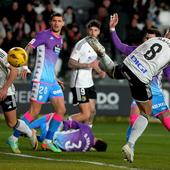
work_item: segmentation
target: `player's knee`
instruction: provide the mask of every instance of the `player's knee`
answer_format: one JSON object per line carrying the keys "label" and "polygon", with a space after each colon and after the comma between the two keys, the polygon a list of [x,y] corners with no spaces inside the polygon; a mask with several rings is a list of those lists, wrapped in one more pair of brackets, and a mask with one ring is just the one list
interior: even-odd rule
{"label": "player's knee", "polygon": [[7,123],[8,127],[13,128],[14,128],[17,122],[15,121],[8,121]]}
{"label": "player's knee", "polygon": [[130,115],[130,122],[129,122],[131,126],[132,126],[138,117],[140,115],[133,113],[131,114]]}
{"label": "player's knee", "polygon": [[170,131],[170,117],[164,117],[162,120],[162,122],[165,128],[169,131]]}

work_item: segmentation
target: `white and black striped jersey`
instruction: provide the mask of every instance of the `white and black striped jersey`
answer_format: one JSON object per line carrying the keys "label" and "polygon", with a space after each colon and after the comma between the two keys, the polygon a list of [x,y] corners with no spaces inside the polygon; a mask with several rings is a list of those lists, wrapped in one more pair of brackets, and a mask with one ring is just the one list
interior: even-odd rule
{"label": "white and black striped jersey", "polygon": [[[70,57],[70,58],[75,60],[79,62],[80,63],[90,63],[97,59],[97,55],[96,53],[88,43],[86,40],[86,38],[84,38],[78,42],[77,43],[74,48]],[[73,69],[71,73],[70,86],[70,87],[87,88],[93,86],[94,84],[92,76],[92,68],[87,68],[83,69]]]}
{"label": "white and black striped jersey", "polygon": [[152,80],[153,76],[155,76],[162,71],[162,69],[166,67],[170,62],[170,40],[166,38],[160,37],[155,37],[157,38],[152,38],[148,40],[135,49],[123,62],[142,82],[147,84]]}
{"label": "white and black striped jersey", "polygon": [[[7,54],[4,50],[0,49],[0,89],[3,87],[6,82],[7,79],[10,71],[8,68],[9,67],[9,63],[7,61]],[[13,84],[8,88],[7,96],[8,95],[14,95],[15,93],[15,88]]]}

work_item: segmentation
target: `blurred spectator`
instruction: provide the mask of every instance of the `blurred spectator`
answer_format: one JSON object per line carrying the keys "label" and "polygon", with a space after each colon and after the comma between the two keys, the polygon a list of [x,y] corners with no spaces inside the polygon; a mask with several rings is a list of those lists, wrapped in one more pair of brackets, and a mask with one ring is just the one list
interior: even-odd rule
{"label": "blurred spectator", "polygon": [[6,36],[6,31],[4,26],[1,20],[0,23],[0,31],[2,38],[5,38]]}
{"label": "blurred spectator", "polygon": [[159,29],[160,28],[161,33],[163,33],[165,30],[166,29],[170,27],[170,21],[169,23],[170,15],[170,9],[169,5],[165,4],[167,3],[162,2],[160,5],[160,9],[158,17],[159,19],[160,25]]}
{"label": "blurred spectator", "polygon": [[21,15],[21,11],[19,7],[19,3],[17,1],[13,1],[10,7],[9,8],[8,10],[7,8],[6,15],[9,21],[12,26],[17,22],[19,21]]}
{"label": "blurred spectator", "polygon": [[45,8],[44,4],[40,1],[42,0],[34,0],[33,3],[34,9],[37,14],[41,14],[45,9]]}
{"label": "blurred spectator", "polygon": [[24,13],[26,21],[30,26],[33,30],[33,28],[35,23],[37,13],[36,15],[36,13],[33,7],[32,3],[27,3],[26,5],[26,9]]}
{"label": "blurred spectator", "polygon": [[6,33],[9,29],[10,31],[12,28],[11,24],[9,22],[8,18],[4,16],[2,19],[2,24],[5,29]]}
{"label": "blurred spectator", "polygon": [[43,19],[43,15],[39,14],[38,14],[36,18],[35,25],[35,31],[38,32],[45,30],[47,27],[45,21]]}
{"label": "blurred spectator", "polygon": [[42,12],[43,18],[48,28],[50,25],[49,24],[49,20],[50,16],[54,13],[53,8],[53,7],[50,1],[47,0],[47,3],[45,0],[45,10]]}
{"label": "blurred spectator", "polygon": [[149,0],[149,5],[147,17],[148,19],[153,21],[156,26],[159,26],[160,22],[159,24],[158,14],[159,8],[158,10],[158,5],[156,4],[156,0]]}
{"label": "blurred spectator", "polygon": [[138,21],[135,17],[133,18],[132,19],[129,26],[127,28],[127,36],[126,40],[127,44],[134,45],[139,45],[141,43],[142,39],[142,31],[137,27],[138,23]]}
{"label": "blurred spectator", "polygon": [[71,24],[75,23],[75,12],[72,6],[68,6],[64,12],[63,16],[64,14],[65,25]]}
{"label": "blurred spectator", "polygon": [[81,34],[79,28],[80,27],[76,24],[70,24],[68,25],[67,26],[67,30],[66,35],[67,33],[66,37],[67,35],[67,43],[69,46],[70,51],[69,49],[70,53],[73,47],[74,47],[75,43],[81,39]]}
{"label": "blurred spectator", "polygon": [[1,34],[0,32],[0,46],[1,48],[4,41],[4,39],[2,35]]}
{"label": "blurred spectator", "polygon": [[1,48],[2,46],[2,50],[3,48],[6,52],[10,51],[8,50],[15,46],[17,46],[16,43],[16,42],[13,36],[13,33],[10,29],[8,32],[7,30],[6,37],[3,42]]}
{"label": "blurred spectator", "polygon": [[60,4],[60,0],[53,0],[52,3],[53,9],[55,13],[58,13],[63,14],[63,10],[64,11]]}
{"label": "blurred spectator", "polygon": [[14,34],[15,37],[17,42],[19,43],[23,43],[26,38],[28,38],[29,34],[31,31],[31,29],[28,23],[26,22],[25,17],[23,14],[20,18],[20,20],[15,24],[13,28]]}
{"label": "blurred spectator", "polygon": [[112,8],[112,4],[111,0],[103,0],[102,4],[106,9],[109,14],[112,14],[113,13]]}

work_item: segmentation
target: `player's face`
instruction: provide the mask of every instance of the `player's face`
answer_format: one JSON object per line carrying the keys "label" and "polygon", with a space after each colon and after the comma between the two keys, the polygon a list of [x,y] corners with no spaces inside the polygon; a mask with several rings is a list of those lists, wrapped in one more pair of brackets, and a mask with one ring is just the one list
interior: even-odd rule
{"label": "player's face", "polygon": [[96,27],[90,27],[88,30],[88,34],[89,36],[97,38],[100,33],[100,29]]}
{"label": "player's face", "polygon": [[155,36],[157,35],[153,34],[146,33],[146,36],[144,38],[144,42],[149,39],[152,38],[157,37]]}
{"label": "player's face", "polygon": [[64,22],[62,17],[54,16],[51,21],[50,23],[52,31],[58,34],[59,34],[61,30],[64,25]]}

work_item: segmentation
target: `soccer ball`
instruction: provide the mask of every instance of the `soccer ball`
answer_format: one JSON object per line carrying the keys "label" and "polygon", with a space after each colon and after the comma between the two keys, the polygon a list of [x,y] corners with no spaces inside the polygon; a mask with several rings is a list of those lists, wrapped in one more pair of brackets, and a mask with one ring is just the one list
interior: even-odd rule
{"label": "soccer ball", "polygon": [[28,56],[26,52],[23,48],[19,47],[14,47],[10,49],[8,53],[7,59],[9,63],[10,64],[15,67],[20,67],[24,65],[26,65],[26,64],[28,60]]}

